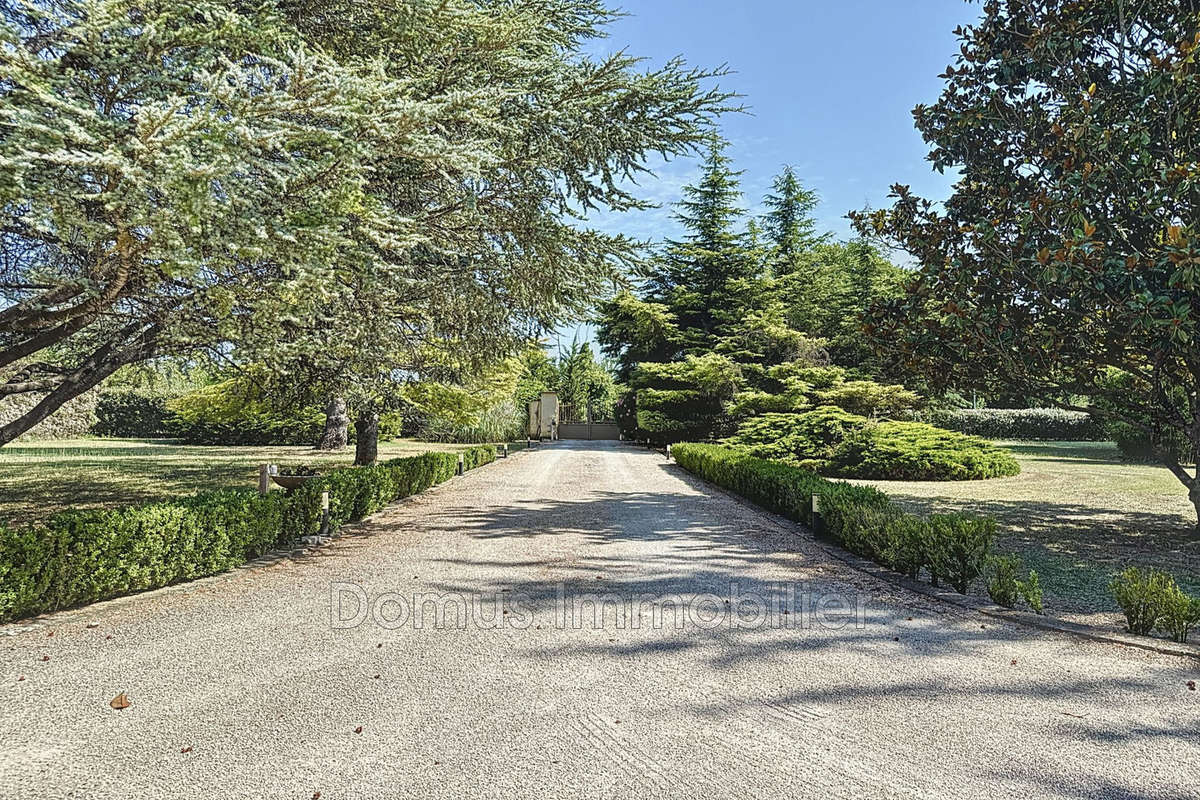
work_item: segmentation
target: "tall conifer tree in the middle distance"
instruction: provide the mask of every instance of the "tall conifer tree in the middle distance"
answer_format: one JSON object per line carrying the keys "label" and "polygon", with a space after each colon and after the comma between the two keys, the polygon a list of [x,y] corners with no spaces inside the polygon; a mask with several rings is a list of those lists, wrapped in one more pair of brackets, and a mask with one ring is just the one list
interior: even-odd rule
{"label": "tall conifer tree in the middle distance", "polygon": [[685,350],[698,353],[712,349],[726,324],[741,317],[746,308],[761,298],[762,268],[743,228],[744,209],[740,205],[739,172],[732,169],[722,141],[714,140],[705,159],[698,183],[683,188],[684,199],[678,204],[676,218],[686,232],[681,240],[668,240],[655,273],[648,282],[647,300],[667,305],[674,314],[682,334]]}
{"label": "tall conifer tree in the middle distance", "polygon": [[818,233],[818,225],[813,213],[820,202],[816,192],[804,186],[791,166],[785,166],[780,174],[774,178],[771,192],[763,201],[768,211],[762,216],[763,226],[772,249],[769,259],[771,272],[774,277],[782,277],[796,272],[800,265],[800,257],[817,245],[824,243],[830,238],[828,233]]}

